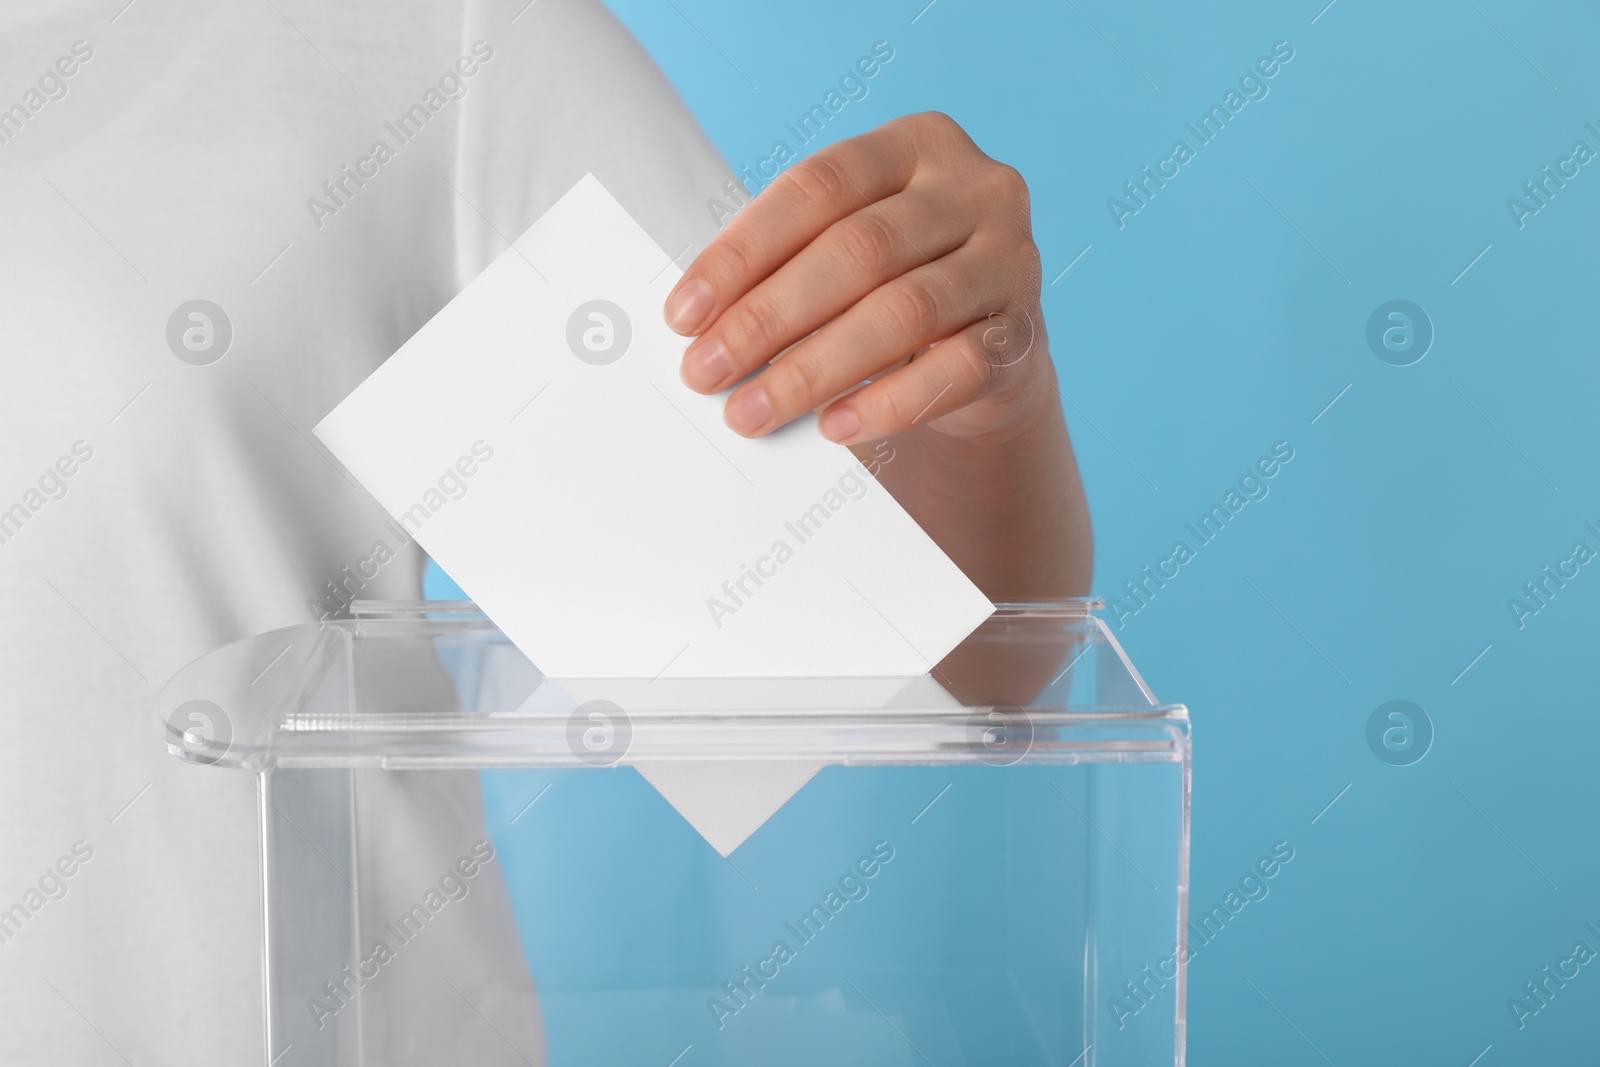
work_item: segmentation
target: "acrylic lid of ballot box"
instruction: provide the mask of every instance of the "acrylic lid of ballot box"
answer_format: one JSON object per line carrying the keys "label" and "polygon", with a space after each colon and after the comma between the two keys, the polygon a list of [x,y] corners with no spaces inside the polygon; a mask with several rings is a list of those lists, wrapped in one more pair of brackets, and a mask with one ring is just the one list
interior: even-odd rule
{"label": "acrylic lid of ballot box", "polygon": [[263,770],[276,766],[378,766],[391,768],[618,765],[677,760],[807,760],[845,764],[957,762],[1187,762],[1189,729],[1186,707],[1159,703],[1095,610],[1100,601],[1007,602],[930,672],[915,678],[548,679],[474,605],[467,601],[355,602],[355,617],[287,627],[226,645],[182,668],[165,686],[158,701],[171,754],[193,763]]}

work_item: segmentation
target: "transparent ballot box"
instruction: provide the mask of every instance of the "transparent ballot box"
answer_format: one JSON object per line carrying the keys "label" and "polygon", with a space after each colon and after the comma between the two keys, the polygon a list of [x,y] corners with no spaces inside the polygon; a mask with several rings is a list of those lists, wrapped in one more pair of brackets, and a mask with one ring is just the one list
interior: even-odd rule
{"label": "transparent ballot box", "polygon": [[158,700],[170,751],[204,773],[253,775],[259,792],[259,850],[264,973],[263,1063],[276,1067],[371,1065],[1032,1065],[1116,1067],[1183,1062],[1190,735],[1185,707],[1158,703],[1096,611],[1097,601],[1006,604],[929,674],[917,678],[547,679],[469,602],[357,603],[355,617],[278,630],[223,647],[178,672]]}

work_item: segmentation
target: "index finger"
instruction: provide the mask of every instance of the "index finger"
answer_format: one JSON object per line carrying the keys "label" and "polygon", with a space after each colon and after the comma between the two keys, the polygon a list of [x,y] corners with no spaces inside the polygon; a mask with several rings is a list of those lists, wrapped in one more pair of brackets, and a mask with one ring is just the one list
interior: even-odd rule
{"label": "index finger", "polygon": [[865,206],[905,189],[917,162],[914,145],[900,124],[891,124],[828,147],[795,164],[745,207],[695,260],[666,299],[665,313],[668,324],[679,334],[700,334],[728,307],[808,245],[821,231]]}

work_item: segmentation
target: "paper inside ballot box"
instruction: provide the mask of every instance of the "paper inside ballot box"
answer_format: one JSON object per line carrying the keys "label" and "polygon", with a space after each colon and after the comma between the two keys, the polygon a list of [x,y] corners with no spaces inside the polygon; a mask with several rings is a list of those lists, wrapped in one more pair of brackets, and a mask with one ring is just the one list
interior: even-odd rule
{"label": "paper inside ballot box", "polygon": [[[802,707],[810,717],[818,712],[870,716],[873,712],[900,709],[928,712],[959,711],[964,706],[931,676],[917,677],[669,680],[545,679],[518,710],[560,713],[569,716],[569,744],[580,758],[598,765],[629,762],[721,856],[727,857],[764,824],[826,764],[816,760],[771,758],[747,761],[732,759],[650,758],[663,747],[654,742],[644,754],[632,749],[633,735],[655,715],[703,715],[707,720],[696,736],[685,737],[689,747],[716,748],[717,714],[780,717]],[[819,724],[813,728],[819,735],[827,730]]]}

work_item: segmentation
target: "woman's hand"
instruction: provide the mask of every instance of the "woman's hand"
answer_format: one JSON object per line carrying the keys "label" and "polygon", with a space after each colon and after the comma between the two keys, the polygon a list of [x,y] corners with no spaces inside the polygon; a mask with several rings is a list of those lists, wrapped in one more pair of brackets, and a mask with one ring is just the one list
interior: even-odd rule
{"label": "woman's hand", "polygon": [[691,265],[665,303],[666,322],[680,334],[697,335],[682,359],[682,380],[702,394],[725,390],[767,363],[773,364],[735,389],[724,409],[726,424],[747,438],[763,435],[825,404],[818,428],[832,441],[856,445],[926,426],[956,438],[1005,434],[1047,409],[1058,410],[1039,306],[1040,258],[1031,236],[1028,192],[1019,172],[986,156],[952,119],[934,112],[899,118],[868,133],[833,145],[792,166],[737,215]]}
{"label": "woman's hand", "polygon": [[[790,168],[738,214],[695,261],[666,300],[666,319],[677,332],[694,336],[680,370],[686,383],[704,394],[734,387],[723,417],[743,436],[761,436],[819,407],[821,433],[871,460],[872,473],[990,599],[1078,596],[1086,594],[1092,568],[1092,531],[1047,349],[1040,305],[1040,258],[1031,236],[1027,188],[1016,171],[985,156],[951,118],[930,112],[895,120],[867,134],[830,146]],[[870,443],[896,437],[885,455]]]}

